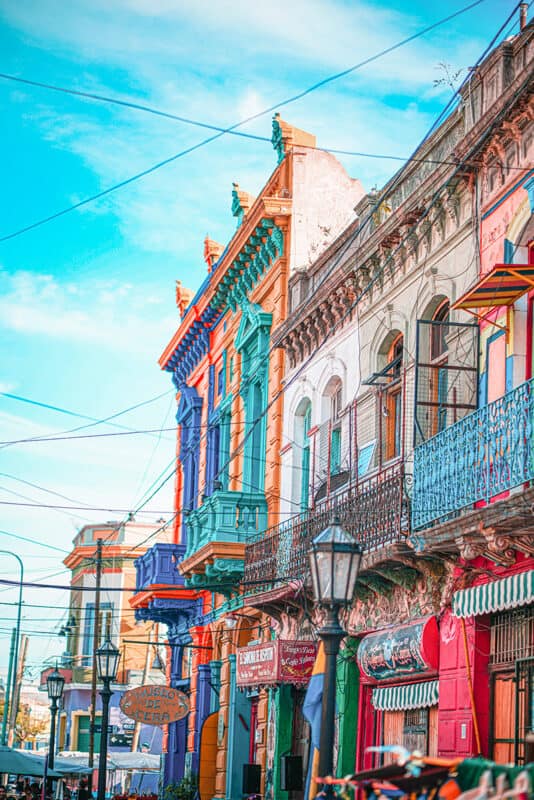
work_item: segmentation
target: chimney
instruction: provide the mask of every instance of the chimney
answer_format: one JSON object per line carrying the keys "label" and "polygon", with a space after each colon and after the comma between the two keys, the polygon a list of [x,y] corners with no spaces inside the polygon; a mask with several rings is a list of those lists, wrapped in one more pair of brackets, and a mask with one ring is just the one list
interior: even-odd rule
{"label": "chimney", "polygon": [[527,21],[528,9],[529,3],[521,3],[519,7],[520,15],[520,31],[523,31],[527,25]]}

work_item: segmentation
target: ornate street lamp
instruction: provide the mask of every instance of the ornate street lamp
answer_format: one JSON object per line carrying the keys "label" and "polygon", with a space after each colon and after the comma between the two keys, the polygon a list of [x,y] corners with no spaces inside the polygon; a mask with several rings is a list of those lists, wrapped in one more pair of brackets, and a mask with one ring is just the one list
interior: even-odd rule
{"label": "ornate street lamp", "polygon": [[[336,666],[340,644],[346,633],[339,624],[339,612],[341,608],[347,608],[352,602],[359,573],[363,551],[359,543],[354,539],[341,527],[339,519],[335,517],[329,526],[312,541],[310,559],[314,595],[316,603],[327,611],[325,622],[318,634],[323,643],[326,664],[322,702],[319,765],[319,774],[323,777],[333,774],[333,764],[335,712]],[[323,791],[328,799],[334,797],[333,786],[325,786]]]}
{"label": "ornate street lamp", "polygon": [[110,688],[111,683],[116,680],[120,656],[120,652],[108,638],[96,652],[96,660],[98,677],[104,686],[100,692],[102,699],[102,713],[100,747],[99,758],[98,781],[97,800],[105,800],[106,786],[107,750],[109,719],[109,702],[113,693]]}
{"label": "ornate street lamp", "polygon": [[62,698],[65,680],[56,667],[53,672],[49,673],[46,680],[48,697],[51,702],[51,722],[50,729],[49,746],[47,764],[48,771],[53,770],[54,766],[56,722],[56,718],[58,707],[58,701]]}

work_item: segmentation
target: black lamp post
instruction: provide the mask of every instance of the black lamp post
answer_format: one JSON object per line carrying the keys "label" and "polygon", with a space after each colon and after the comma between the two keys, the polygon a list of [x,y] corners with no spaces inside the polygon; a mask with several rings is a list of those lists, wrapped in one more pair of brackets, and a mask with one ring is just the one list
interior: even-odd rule
{"label": "black lamp post", "polygon": [[[350,536],[341,526],[338,518],[334,518],[332,524],[316,537],[312,542],[310,555],[313,589],[316,602],[327,611],[325,623],[319,632],[319,636],[323,643],[325,655],[325,676],[322,701],[319,765],[319,775],[325,777],[333,774],[333,761],[335,718],[336,665],[340,644],[345,635],[338,618],[340,609],[349,607],[353,599],[363,551],[359,543]],[[325,797],[334,798],[333,786],[324,786]]]}
{"label": "black lamp post", "polygon": [[48,771],[53,770],[54,766],[56,722],[56,718],[58,707],[58,701],[62,698],[65,680],[56,667],[53,672],[48,675],[46,680],[48,697],[51,702],[51,719],[49,745],[47,764]]}
{"label": "black lamp post", "polygon": [[113,693],[110,688],[111,683],[116,680],[120,656],[120,652],[108,638],[96,652],[96,658],[98,677],[104,686],[100,692],[102,699],[102,715],[99,760],[97,800],[105,800],[106,786],[107,748],[109,720],[109,704],[110,698]]}

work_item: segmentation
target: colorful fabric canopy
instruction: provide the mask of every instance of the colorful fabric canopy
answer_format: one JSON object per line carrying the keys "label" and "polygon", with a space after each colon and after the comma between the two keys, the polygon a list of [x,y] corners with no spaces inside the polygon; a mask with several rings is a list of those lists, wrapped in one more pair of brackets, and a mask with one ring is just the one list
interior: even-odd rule
{"label": "colorful fabric canopy", "polygon": [[384,687],[378,687],[373,690],[372,695],[372,704],[375,709],[385,711],[405,710],[419,708],[429,707],[438,704],[439,688],[438,680],[436,680],[405,685]]}
{"label": "colorful fabric canopy", "polygon": [[534,265],[522,264],[495,264],[487,274],[480,278],[478,282],[452,305],[452,309],[460,309],[469,310],[475,308],[489,308],[512,305],[520,297],[529,290],[534,288]]}
{"label": "colorful fabric canopy", "polygon": [[453,594],[452,609],[455,616],[463,618],[495,612],[507,610],[534,603],[534,570],[530,570],[492,582],[458,591]]}

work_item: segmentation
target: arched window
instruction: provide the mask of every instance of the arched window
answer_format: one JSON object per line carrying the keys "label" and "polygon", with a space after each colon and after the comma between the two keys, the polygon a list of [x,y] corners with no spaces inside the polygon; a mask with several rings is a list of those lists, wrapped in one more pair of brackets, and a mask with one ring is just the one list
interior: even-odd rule
{"label": "arched window", "polygon": [[295,455],[295,467],[293,480],[295,480],[293,497],[294,501],[300,505],[301,510],[307,510],[309,503],[310,473],[310,438],[308,434],[311,428],[311,403],[308,398],[304,398],[299,404],[295,417],[294,429]]}
{"label": "arched window", "polygon": [[447,338],[449,331],[449,320],[450,306],[448,300],[444,300],[437,308],[432,317],[429,353],[431,366],[430,373],[430,399],[432,413],[431,418],[431,436],[447,428],[448,378],[448,370],[447,366],[448,358],[448,349]]}
{"label": "arched window", "polygon": [[322,404],[323,430],[321,438],[321,456],[323,464],[327,461],[330,476],[338,475],[341,470],[342,446],[342,424],[341,420],[343,396],[342,389],[342,383],[339,377],[335,376],[330,379],[324,392]]}
{"label": "arched window", "polygon": [[389,335],[391,342],[387,351],[387,365],[384,373],[386,380],[385,400],[383,408],[386,419],[384,443],[384,456],[386,461],[399,457],[402,449],[402,389],[403,337],[401,333]]}

